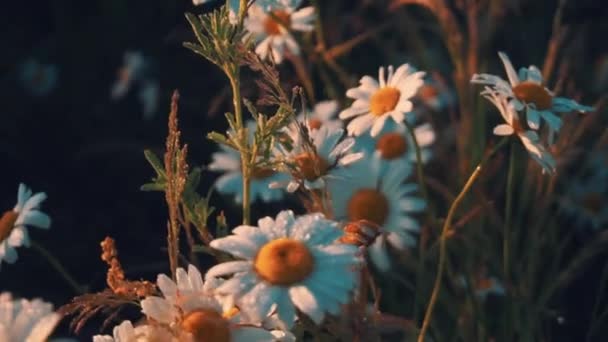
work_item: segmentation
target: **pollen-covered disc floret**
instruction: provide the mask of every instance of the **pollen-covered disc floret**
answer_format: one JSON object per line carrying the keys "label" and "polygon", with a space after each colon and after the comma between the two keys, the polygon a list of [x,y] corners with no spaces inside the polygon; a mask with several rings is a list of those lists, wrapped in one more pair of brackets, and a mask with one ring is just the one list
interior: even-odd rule
{"label": "pollen-covered disc floret", "polygon": [[381,159],[376,155],[365,159],[351,169],[348,176],[333,179],[328,182],[328,189],[331,200],[333,212],[336,219],[345,223],[361,220],[367,220],[380,227],[382,233],[368,249],[371,260],[380,270],[387,270],[389,266],[389,259],[386,247],[387,243],[396,249],[403,250],[413,246],[415,242],[415,235],[420,229],[418,222],[410,215],[423,211],[426,204],[423,200],[413,195],[417,188],[417,184],[405,183],[412,173],[412,168],[395,166],[388,168],[383,168]]}
{"label": "pollen-covered disc floret", "polygon": [[187,272],[179,267],[176,272],[176,283],[164,274],[158,275],[157,284],[164,297],[150,296],[141,301],[142,312],[154,322],[171,331],[173,335],[178,337],[178,341],[190,341],[194,342],[201,341],[203,336],[209,337],[213,341],[273,341],[272,333],[261,328],[246,325],[239,321],[232,321],[232,315],[226,315],[227,312],[220,301],[209,288],[204,286],[201,274],[194,266],[190,265]]}
{"label": "pollen-covered disc floret", "polygon": [[390,118],[399,125],[406,119],[406,114],[414,108],[411,99],[423,84],[424,72],[416,71],[407,63],[394,70],[392,65],[388,67],[388,74],[385,79],[385,67],[380,68],[378,81],[369,76],[361,78],[359,87],[349,89],[345,95],[355,100],[350,107],[342,111],[339,116],[342,120],[356,117],[347,126],[349,135],[359,136],[371,128],[371,136],[376,136],[382,129],[386,120]]}
{"label": "pollen-covered disc floret", "polygon": [[60,319],[60,315],[54,312],[52,304],[43,301],[39,299],[28,300],[24,299],[14,299],[9,292],[4,292],[0,294],[0,341],[5,341],[9,342],[16,341],[46,341],[49,336],[52,332]]}
{"label": "pollen-covered disc floret", "polygon": [[555,114],[577,111],[582,112],[593,111],[592,107],[582,105],[571,99],[556,96],[545,87],[542,75],[539,69],[533,65],[527,68],[520,68],[519,73],[516,72],[508,56],[504,52],[499,52],[499,55],[505,68],[509,81],[505,81],[501,77],[489,74],[477,74],[473,75],[471,82],[486,85],[491,87],[493,91],[507,98],[511,107],[516,111],[525,111],[527,124],[531,129],[535,130],[539,129],[542,119],[546,122],[551,132],[558,132],[562,124],[561,118]]}
{"label": "pollen-covered disc floret", "polygon": [[[363,153],[351,153],[355,142],[353,138],[349,137],[343,138],[344,130],[330,125],[322,125],[319,129],[310,130],[305,126],[290,127],[287,132],[292,142],[290,151],[286,147],[282,147],[283,163],[286,167],[286,171],[291,175],[292,180],[286,184],[289,192],[295,191],[302,185],[307,189],[318,189],[323,187],[328,179],[343,171],[350,165],[358,161],[363,157]],[[278,182],[270,186],[277,187],[282,185]],[[306,130],[306,134],[302,134],[301,130]]]}
{"label": "pollen-covered disc floret", "polygon": [[44,229],[49,229],[51,222],[49,217],[39,210],[40,205],[46,198],[46,193],[34,193],[23,184],[19,185],[17,205],[12,209],[4,212],[0,218],[0,265],[3,260],[9,263],[14,263],[17,259],[16,247],[23,246],[29,247],[30,241],[27,226],[32,226]]}
{"label": "pollen-covered disc floret", "polygon": [[[222,194],[233,195],[237,203],[241,203],[243,199],[242,192],[242,174],[240,156],[239,152],[227,146],[221,145],[219,151],[212,154],[213,161],[209,164],[208,168],[213,171],[224,172],[216,181],[214,187]],[[274,182],[287,181],[289,177],[273,170],[267,167],[259,167],[253,169],[251,173],[250,194],[252,201],[260,200],[264,202],[276,201],[282,199],[284,195],[284,191],[280,189],[269,188],[269,184]],[[247,121],[247,127],[251,142],[255,132],[256,126],[254,121]]]}
{"label": "pollen-covered disc floret", "polygon": [[358,279],[357,271],[360,260],[357,254],[357,247],[336,242],[343,234],[336,222],[325,219],[321,214],[310,214],[295,218],[292,211],[283,211],[274,219],[269,216],[258,221],[258,226],[239,226],[232,231],[234,235],[212,241],[212,247],[232,254],[244,260],[222,263],[209,270],[206,278],[233,276],[216,289],[217,293],[235,295],[237,306],[253,319],[260,321],[274,313],[285,327],[291,327],[295,319],[296,308],[308,316],[318,324],[323,320],[325,313],[336,314],[340,313],[340,305],[348,302]]}
{"label": "pollen-covered disc floret", "polygon": [[315,16],[314,7],[310,6],[297,10],[302,2],[301,0],[278,0],[271,3],[268,1],[256,2],[249,7],[248,15],[245,19],[244,25],[246,29],[257,43],[255,51],[262,59],[268,59],[272,58],[277,64],[282,62],[286,53],[295,55],[299,55],[300,49],[297,42],[292,35],[292,31],[309,32],[314,29],[313,22]]}

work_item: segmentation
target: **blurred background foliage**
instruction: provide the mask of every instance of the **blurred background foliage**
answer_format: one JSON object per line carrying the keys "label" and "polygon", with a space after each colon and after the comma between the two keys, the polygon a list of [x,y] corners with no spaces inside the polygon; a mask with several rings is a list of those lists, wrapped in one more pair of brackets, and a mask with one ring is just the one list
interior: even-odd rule
{"label": "blurred background foliage", "polygon": [[[226,130],[223,112],[230,110],[230,91],[227,81],[218,69],[183,47],[181,42],[193,40],[183,12],[202,13],[218,6],[218,1],[196,7],[186,0],[108,0],[82,1],[66,0],[44,1],[7,1],[0,12],[0,92],[2,100],[0,111],[0,155],[2,174],[0,178],[0,208],[11,208],[15,202],[18,183],[23,181],[36,192],[45,191],[49,197],[42,207],[54,220],[49,232],[32,230],[32,238],[46,246],[79,280],[95,291],[105,287],[105,267],[99,256],[99,243],[107,235],[115,237],[122,262],[130,278],[155,279],[157,273],[168,271],[168,264],[164,247],[167,214],[162,193],[140,192],[139,187],[155,175],[143,157],[144,148],[160,153],[164,148],[170,95],[174,88],[180,91],[180,125],[183,141],[189,144],[189,162],[191,166],[207,165],[215,148],[205,137],[206,132]],[[380,65],[410,62],[422,69],[451,78],[452,67],[434,18],[423,8],[412,6],[390,6],[399,1],[377,0],[321,1],[327,41],[332,46],[372,29],[377,33],[337,60],[355,84],[359,75],[374,74]],[[608,3],[603,0],[567,1],[562,21],[569,27],[571,44],[561,55],[569,77],[566,82],[576,87],[583,100],[602,98],[608,88],[608,46],[604,43],[608,32]],[[515,65],[543,64],[557,0],[496,0],[503,14],[492,44],[479,53],[482,61],[492,61],[492,70],[497,70],[496,50],[508,51]],[[67,302],[75,294],[33,249],[19,248],[20,260],[14,265],[3,265],[0,274],[0,291],[8,290],[19,296],[45,298],[58,306]],[[601,271],[607,259],[606,253],[583,272],[561,296],[567,312],[565,322],[550,327],[556,340],[570,341],[584,335]],[[140,84],[134,83],[123,98],[111,99],[111,87],[118,78],[126,51],[140,51],[146,58],[146,77],[159,84],[158,105],[151,113],[145,114],[138,96]],[[212,204],[226,213],[230,227],[240,222],[239,209],[229,198],[213,195]],[[279,68],[287,89],[298,83],[294,70],[287,64]],[[251,73],[245,75],[244,96],[256,97]],[[274,214],[279,207],[253,206],[256,216]],[[200,193],[206,193],[216,174],[204,173]],[[338,95],[344,94],[344,87],[335,81]],[[327,97],[318,86],[318,99]]]}

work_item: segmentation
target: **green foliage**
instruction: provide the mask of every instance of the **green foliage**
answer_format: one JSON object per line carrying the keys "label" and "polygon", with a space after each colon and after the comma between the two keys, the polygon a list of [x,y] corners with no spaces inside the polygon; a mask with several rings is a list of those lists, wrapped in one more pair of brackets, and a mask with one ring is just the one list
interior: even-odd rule
{"label": "green foliage", "polygon": [[242,59],[243,51],[246,51],[249,42],[240,26],[231,24],[228,18],[227,9],[224,7],[211,13],[196,16],[187,12],[186,17],[199,43],[184,42],[185,47],[202,56],[228,73],[233,73],[240,63]]}

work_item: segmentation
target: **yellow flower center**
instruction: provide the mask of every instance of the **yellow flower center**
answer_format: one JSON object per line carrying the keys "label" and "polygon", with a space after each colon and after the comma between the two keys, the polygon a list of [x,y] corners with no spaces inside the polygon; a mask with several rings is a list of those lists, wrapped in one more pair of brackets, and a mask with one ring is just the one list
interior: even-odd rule
{"label": "yellow flower center", "polygon": [[379,138],[376,144],[376,148],[380,153],[381,157],[384,159],[390,160],[398,158],[402,156],[405,152],[407,148],[407,144],[406,139],[402,136],[404,135],[394,132],[388,133]]}
{"label": "yellow flower center", "polygon": [[598,214],[601,210],[604,203],[603,196],[599,193],[588,193],[582,200],[582,202],[583,206],[593,214]]}
{"label": "yellow flower center", "polygon": [[251,171],[251,175],[252,179],[257,180],[265,179],[275,174],[275,173],[276,172],[269,168],[259,167],[254,167]]}
{"label": "yellow flower center", "polygon": [[258,275],[267,282],[274,285],[287,286],[297,283],[305,279],[311,274],[314,269],[314,259],[310,251],[306,245],[299,241],[287,238],[280,238],[269,242],[261,248],[255,258],[254,267]]}
{"label": "yellow flower center", "polygon": [[519,84],[513,88],[513,92],[516,98],[522,101],[527,103],[531,103],[535,104],[537,110],[546,110],[552,108],[552,97],[550,93],[543,86],[530,81],[526,81]]}
{"label": "yellow flower center", "polygon": [[311,181],[315,180],[321,176],[326,174],[329,167],[328,163],[321,157],[314,153],[304,152],[295,157],[295,164],[299,173],[300,177],[306,180]]}
{"label": "yellow flower center", "polygon": [[384,194],[374,189],[360,189],[352,195],[347,204],[347,213],[349,221],[368,220],[380,226],[384,224],[389,214],[389,204]]}
{"label": "yellow flower center", "polygon": [[309,119],[308,121],[308,125],[311,130],[316,129],[320,129],[321,125],[322,127],[322,123],[320,120],[316,119]]}
{"label": "yellow flower center", "polygon": [[5,239],[9,237],[14,227],[14,225],[18,217],[18,213],[13,211],[14,210],[9,210],[4,213],[0,219],[0,242],[4,241]]}
{"label": "yellow flower center", "polygon": [[370,102],[370,112],[376,116],[380,116],[387,112],[392,111],[396,106],[399,100],[400,96],[400,91],[393,87],[384,87],[375,92],[371,97]]}
{"label": "yellow flower center", "polygon": [[213,310],[200,309],[188,313],[184,317],[181,323],[181,328],[192,335],[194,342],[227,342],[231,341],[231,335],[229,322],[218,313]]}
{"label": "yellow flower center", "polygon": [[266,18],[263,23],[265,32],[270,36],[277,35],[281,34],[281,26],[288,27],[291,22],[290,13],[282,10],[275,10],[270,13]]}

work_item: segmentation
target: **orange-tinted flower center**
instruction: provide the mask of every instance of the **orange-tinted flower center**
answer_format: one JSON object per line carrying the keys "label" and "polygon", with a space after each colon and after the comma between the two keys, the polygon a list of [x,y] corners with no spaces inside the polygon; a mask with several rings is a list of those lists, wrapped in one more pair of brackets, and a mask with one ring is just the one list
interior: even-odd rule
{"label": "orange-tinted flower center", "polygon": [[478,278],[476,282],[475,287],[478,290],[488,290],[492,288],[494,284],[493,280],[490,278],[484,277],[480,277],[482,278]]}
{"label": "orange-tinted flower center", "polygon": [[342,243],[360,246],[365,245],[371,245],[380,232],[380,227],[373,222],[366,220],[358,220],[360,221],[350,222],[344,227],[344,235],[338,240]]}
{"label": "orange-tinted flower center", "polygon": [[291,22],[290,13],[282,10],[277,10],[271,12],[266,18],[263,23],[265,32],[269,35],[280,35],[282,26],[289,27]]}
{"label": "orange-tinted flower center", "polygon": [[601,210],[603,205],[606,205],[602,196],[600,193],[589,193],[582,199],[582,203],[584,207],[592,213],[594,214],[598,214]]}
{"label": "orange-tinted flower center", "polygon": [[10,234],[14,227],[14,225],[18,217],[18,213],[13,211],[14,210],[9,210],[4,213],[0,219],[0,242],[4,241],[4,240],[10,236]]}
{"label": "orange-tinted flower center", "polygon": [[322,158],[316,154],[307,152],[304,152],[295,157],[295,164],[300,175],[304,179],[311,181],[315,180],[321,176],[326,174],[329,167],[328,163]]}
{"label": "orange-tinted flower center", "polygon": [[251,175],[252,179],[257,180],[265,179],[275,174],[275,173],[276,172],[269,168],[261,167],[254,167],[251,171]]}
{"label": "orange-tinted flower center", "polygon": [[287,238],[281,238],[269,242],[262,247],[256,256],[254,266],[257,273],[264,280],[274,285],[288,286],[299,282],[305,279],[311,274],[314,269],[314,259],[310,251],[306,245],[299,241]]}
{"label": "orange-tinted flower center", "polygon": [[402,156],[405,152],[407,148],[407,144],[406,140],[402,134],[396,132],[393,132],[382,135],[378,140],[376,144],[376,148],[380,153],[381,157],[384,159],[390,160],[398,158]]}
{"label": "orange-tinted flower center", "polygon": [[421,86],[418,93],[419,97],[424,101],[430,101],[434,99],[439,93],[439,92],[436,87],[433,86],[428,84],[424,84],[426,85]]}
{"label": "orange-tinted flower center", "polygon": [[522,101],[527,103],[531,103],[535,104],[537,110],[546,110],[552,108],[552,97],[550,93],[543,86],[530,81],[526,81],[519,84],[513,88],[513,92],[516,98]]}
{"label": "orange-tinted flower center", "polygon": [[220,315],[219,313],[212,310],[200,309],[188,313],[184,317],[181,323],[181,328],[192,335],[194,342],[227,342],[231,341],[231,336],[229,322]]}
{"label": "orange-tinted flower center", "polygon": [[315,119],[313,118],[308,120],[308,125],[311,130],[316,129],[321,129],[319,128],[323,125],[322,124],[321,120]]}
{"label": "orange-tinted flower center", "polygon": [[371,96],[370,103],[370,112],[376,116],[380,116],[387,112],[392,111],[396,106],[399,100],[400,96],[400,92],[398,89],[391,87],[385,87],[378,90]]}
{"label": "orange-tinted flower center", "polygon": [[347,205],[347,213],[349,221],[368,220],[380,226],[384,224],[389,214],[389,204],[384,194],[374,189],[360,189],[352,195]]}

